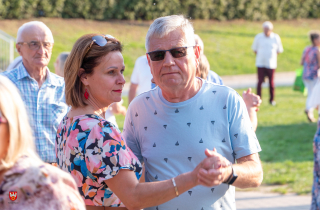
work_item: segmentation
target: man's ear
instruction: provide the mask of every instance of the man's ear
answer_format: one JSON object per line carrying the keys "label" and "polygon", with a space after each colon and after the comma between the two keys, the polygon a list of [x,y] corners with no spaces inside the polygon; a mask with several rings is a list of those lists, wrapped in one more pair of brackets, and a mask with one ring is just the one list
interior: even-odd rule
{"label": "man's ear", "polygon": [[196,62],[196,67],[198,67],[200,62],[200,53],[201,55],[200,50],[200,46],[196,45],[194,50]]}
{"label": "man's ear", "polygon": [[87,76],[87,74],[86,74],[84,69],[82,68],[80,68],[78,73],[78,77],[79,76],[82,83],[86,86],[90,85],[89,84]]}
{"label": "man's ear", "polygon": [[151,66],[151,60],[148,54],[146,52],[147,61],[148,59],[148,64],[150,68],[151,73],[153,76],[153,72]]}
{"label": "man's ear", "polygon": [[17,51],[20,55],[21,56],[22,56],[21,51],[21,45],[17,43],[16,46]]}

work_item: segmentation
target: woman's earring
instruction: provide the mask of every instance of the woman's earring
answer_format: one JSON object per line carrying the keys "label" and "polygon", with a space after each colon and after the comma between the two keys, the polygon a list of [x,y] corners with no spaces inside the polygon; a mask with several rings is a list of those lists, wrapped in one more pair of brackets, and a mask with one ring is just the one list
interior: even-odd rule
{"label": "woman's earring", "polygon": [[87,89],[85,89],[84,97],[87,99],[89,98],[89,92],[88,94]]}

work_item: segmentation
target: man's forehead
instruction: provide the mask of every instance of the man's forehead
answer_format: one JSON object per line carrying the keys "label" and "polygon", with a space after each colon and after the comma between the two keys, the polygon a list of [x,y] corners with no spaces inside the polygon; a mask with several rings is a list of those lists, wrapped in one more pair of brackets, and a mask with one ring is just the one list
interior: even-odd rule
{"label": "man's forehead", "polygon": [[22,34],[21,34],[24,41],[40,41],[53,42],[51,32],[47,29],[42,27],[36,26],[31,26],[23,30]]}
{"label": "man's forehead", "polygon": [[150,38],[150,48],[151,50],[158,49],[162,49],[170,47],[183,46],[184,46],[187,44],[187,40],[184,34],[181,30],[175,30],[162,37],[155,35],[151,37]]}

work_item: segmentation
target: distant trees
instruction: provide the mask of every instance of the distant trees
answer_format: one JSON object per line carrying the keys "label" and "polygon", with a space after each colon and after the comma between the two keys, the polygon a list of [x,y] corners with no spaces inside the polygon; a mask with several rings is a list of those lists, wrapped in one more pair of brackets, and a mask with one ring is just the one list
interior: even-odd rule
{"label": "distant trees", "polygon": [[81,18],[98,20],[117,19],[142,20],[151,20],[157,17],[174,14],[182,14],[193,19],[204,19],[227,20],[237,19],[256,20],[273,20],[286,19],[309,18],[320,18],[320,0],[0,0],[0,18],[5,19],[21,19],[33,17],[51,17],[74,18]]}

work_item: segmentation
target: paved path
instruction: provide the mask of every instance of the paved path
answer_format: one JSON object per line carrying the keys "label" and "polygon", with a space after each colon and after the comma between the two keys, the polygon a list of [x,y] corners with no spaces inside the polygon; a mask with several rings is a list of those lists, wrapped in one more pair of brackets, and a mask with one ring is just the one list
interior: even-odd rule
{"label": "paved path", "polygon": [[311,195],[306,195],[300,196],[293,194],[282,195],[275,193],[266,193],[253,191],[247,192],[240,191],[236,191],[236,202],[237,210],[309,210],[311,202]]}

